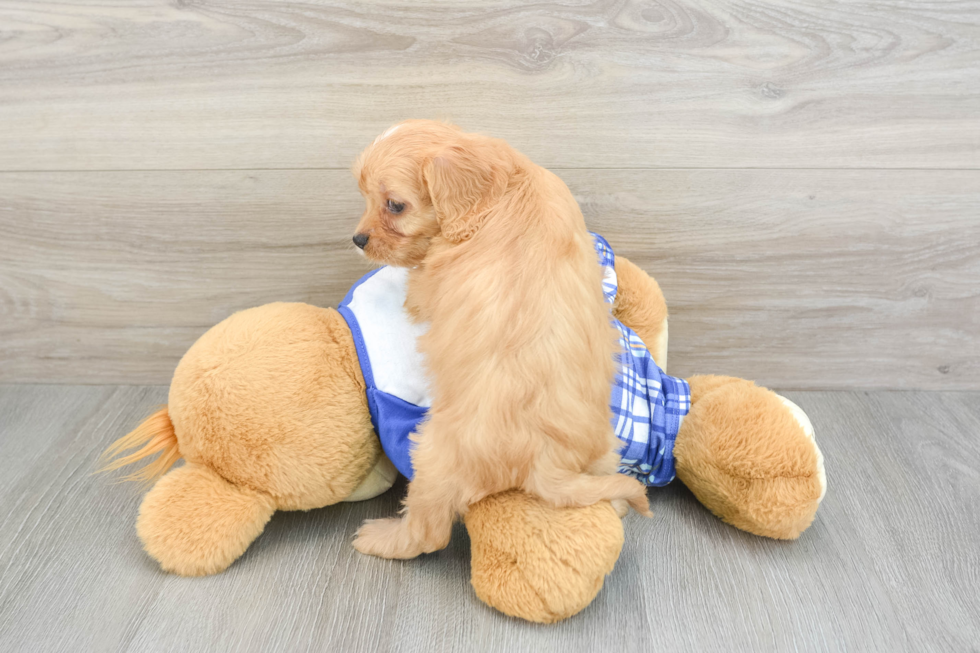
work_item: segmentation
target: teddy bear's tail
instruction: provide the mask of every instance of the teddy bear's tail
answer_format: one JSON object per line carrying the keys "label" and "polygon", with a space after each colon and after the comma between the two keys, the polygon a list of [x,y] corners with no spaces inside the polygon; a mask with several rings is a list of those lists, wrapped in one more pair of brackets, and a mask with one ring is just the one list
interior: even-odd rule
{"label": "teddy bear's tail", "polygon": [[[136,462],[158,453],[162,454],[158,458],[136,471],[123,477],[123,481],[138,481],[146,484],[150,484],[167,472],[182,456],[179,450],[178,441],[166,406],[163,406],[140,424],[132,431],[112,444],[102,455],[102,459],[106,463],[101,467],[100,472],[111,471]],[[119,457],[122,452],[139,447],[135,452]]]}

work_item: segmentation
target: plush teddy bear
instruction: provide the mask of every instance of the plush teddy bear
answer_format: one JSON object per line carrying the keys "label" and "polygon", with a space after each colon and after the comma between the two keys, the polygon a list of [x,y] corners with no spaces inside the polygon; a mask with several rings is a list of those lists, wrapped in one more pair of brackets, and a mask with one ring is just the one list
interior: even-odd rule
{"label": "plush teddy bear", "polygon": [[[167,571],[191,577],[222,572],[254,541],[276,510],[310,510],[339,502],[370,499],[390,489],[398,473],[383,451],[373,426],[355,342],[347,323],[337,310],[298,303],[275,303],[235,313],[205,333],[180,360],[170,386],[169,403],[108,449],[108,456],[141,447],[106,466],[111,470],[160,452],[161,456],[128,478],[157,482],[143,498],[136,528],[147,552]],[[697,375],[689,379],[691,406],[677,433],[673,451],[677,477],[715,514],[735,527],[763,536],[792,540],[809,526],[826,489],[823,462],[806,415],[791,402],[744,379]],[[473,588],[483,601],[507,614],[538,622],[554,622],[576,614],[591,602],[617,561],[625,537],[619,514],[608,501],[582,508],[556,508],[517,490],[484,498],[463,517],[471,539]],[[612,314],[648,344],[659,367],[666,366],[667,310],[657,282],[621,256],[614,261],[619,286]],[[187,464],[166,472],[182,456]]]}

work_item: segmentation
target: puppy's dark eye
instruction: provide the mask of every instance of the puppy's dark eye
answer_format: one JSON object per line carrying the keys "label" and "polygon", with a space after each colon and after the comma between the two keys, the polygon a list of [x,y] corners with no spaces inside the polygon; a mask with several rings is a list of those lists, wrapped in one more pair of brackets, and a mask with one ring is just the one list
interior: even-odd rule
{"label": "puppy's dark eye", "polygon": [[387,207],[389,211],[393,214],[399,214],[403,211],[405,207],[405,203],[399,203],[389,199],[387,202]]}

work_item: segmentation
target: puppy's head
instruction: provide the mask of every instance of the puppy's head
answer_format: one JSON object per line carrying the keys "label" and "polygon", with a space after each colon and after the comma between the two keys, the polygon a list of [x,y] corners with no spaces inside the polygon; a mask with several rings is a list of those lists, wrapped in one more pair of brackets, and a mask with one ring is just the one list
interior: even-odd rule
{"label": "puppy's head", "polygon": [[412,267],[422,262],[433,240],[440,237],[451,243],[462,242],[474,234],[493,205],[503,194],[515,166],[514,152],[502,141],[474,134],[466,134],[454,126],[436,121],[413,120],[400,123],[387,130],[362,152],[353,166],[353,172],[367,205],[356,230],[353,242],[373,261],[390,265]]}

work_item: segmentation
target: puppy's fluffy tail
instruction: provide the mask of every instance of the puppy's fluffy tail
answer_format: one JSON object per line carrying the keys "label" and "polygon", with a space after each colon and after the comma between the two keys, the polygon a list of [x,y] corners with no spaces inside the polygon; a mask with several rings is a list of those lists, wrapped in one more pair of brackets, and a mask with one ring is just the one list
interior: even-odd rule
{"label": "puppy's fluffy tail", "polygon": [[650,510],[645,486],[634,478],[618,473],[598,476],[586,474],[567,473],[556,478],[542,479],[539,475],[528,479],[524,489],[559,507],[581,507],[591,505],[603,500],[625,499],[632,508],[642,515],[649,517],[653,516]]}
{"label": "puppy's fluffy tail", "polygon": [[[182,457],[174,429],[166,406],[163,406],[140,424],[132,431],[109,446],[100,458],[105,462],[98,472],[111,471],[136,462],[158,453],[162,454],[158,458],[136,471],[122,478],[125,481],[137,481],[148,485],[164,474],[168,469]],[[123,452],[137,447],[141,447],[134,452],[118,457]]]}

